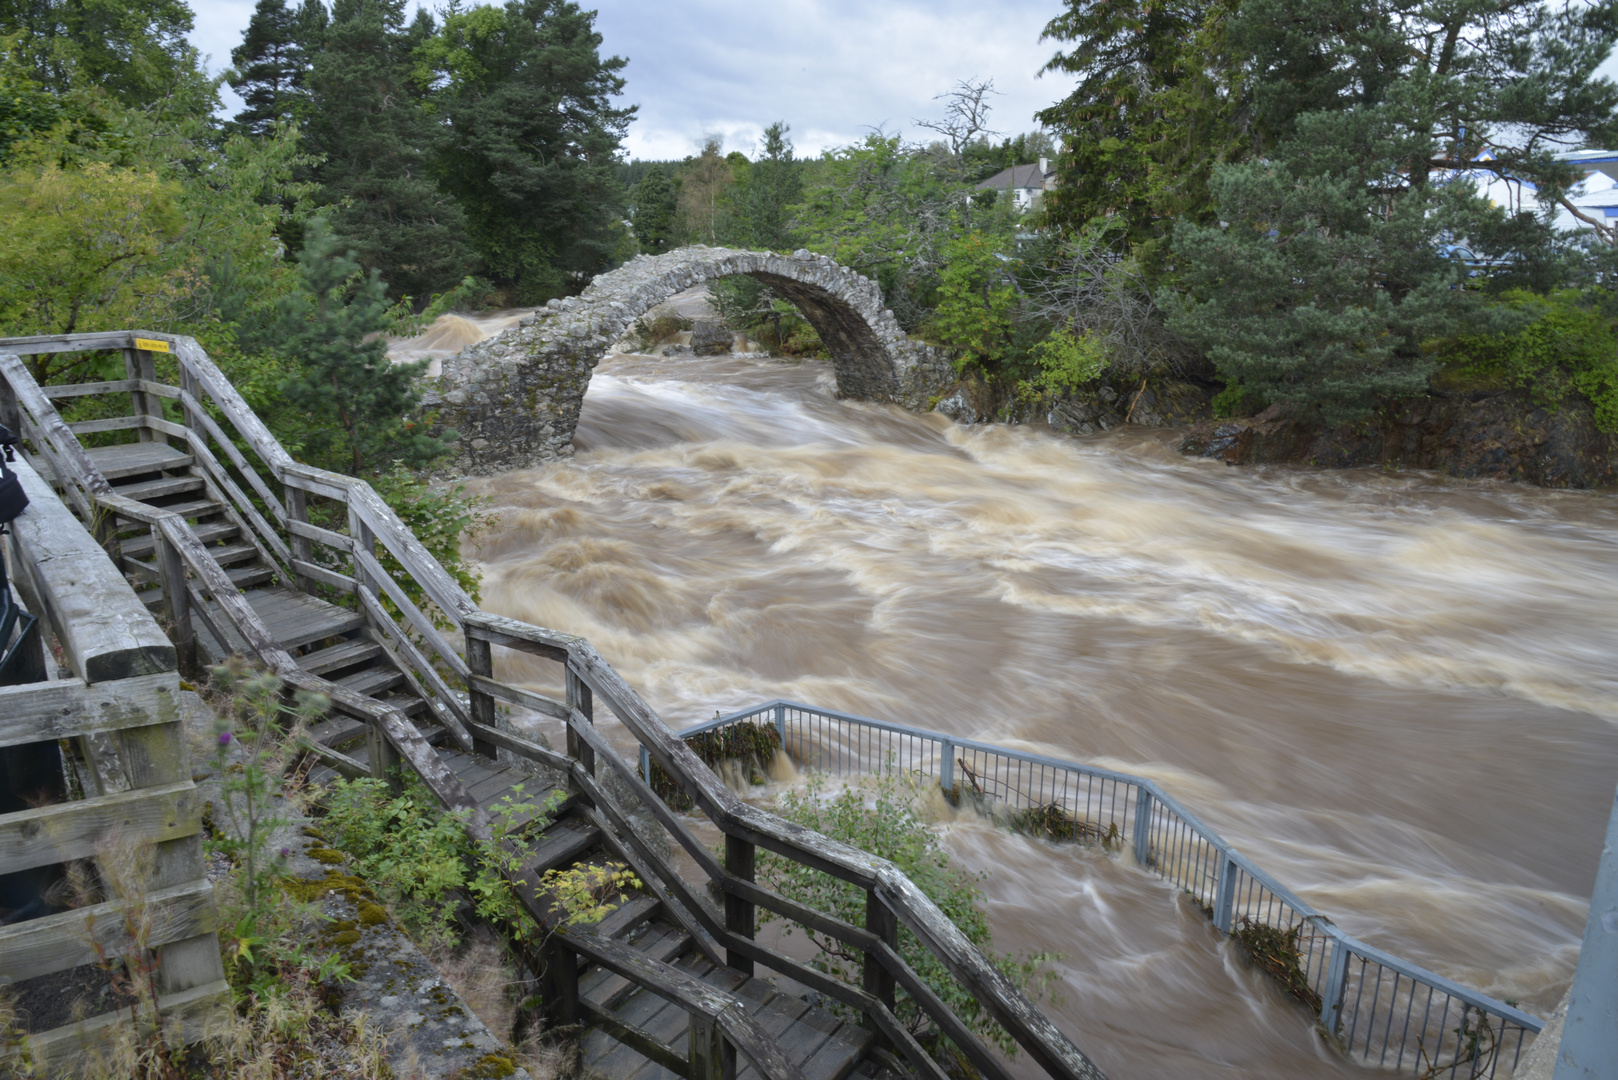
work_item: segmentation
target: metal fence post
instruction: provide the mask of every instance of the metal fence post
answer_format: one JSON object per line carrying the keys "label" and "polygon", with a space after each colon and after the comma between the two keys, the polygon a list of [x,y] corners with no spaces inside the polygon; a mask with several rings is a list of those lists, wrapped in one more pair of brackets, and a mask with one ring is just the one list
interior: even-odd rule
{"label": "metal fence post", "polygon": [[1332,942],[1332,954],[1329,967],[1322,988],[1322,998],[1321,1023],[1328,1033],[1335,1036],[1339,1029],[1348,969],[1349,952],[1346,944],[1333,927],[1326,927]]}
{"label": "metal fence post", "polygon": [[1149,865],[1150,847],[1150,831],[1152,815],[1153,796],[1142,787],[1137,787],[1133,840],[1134,852],[1137,862],[1144,866]]}
{"label": "metal fence post", "polygon": [[1235,888],[1238,868],[1227,852],[1221,851],[1220,872],[1217,887],[1217,896],[1213,916],[1215,925],[1222,933],[1231,934],[1234,914]]}
{"label": "metal fence post", "polygon": [[955,744],[951,741],[946,739],[940,743],[942,757],[940,773],[940,788],[947,793],[953,793],[955,786],[954,772],[955,758]]}
{"label": "metal fence post", "polygon": [[786,713],[786,706],[778,703],[774,708],[775,725],[780,739],[781,754],[786,754],[787,750]]}

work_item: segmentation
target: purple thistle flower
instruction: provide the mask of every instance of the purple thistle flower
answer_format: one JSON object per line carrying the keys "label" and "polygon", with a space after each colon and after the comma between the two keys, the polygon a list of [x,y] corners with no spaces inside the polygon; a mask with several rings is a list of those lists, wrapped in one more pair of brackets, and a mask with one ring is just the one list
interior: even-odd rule
{"label": "purple thistle flower", "polygon": [[219,735],[218,739],[219,745],[224,746],[228,745],[231,741],[232,737],[231,732],[227,731],[223,731]]}
{"label": "purple thistle flower", "polygon": [[280,849],[280,855],[282,858],[286,858],[290,857],[291,852],[290,848],[284,847]]}

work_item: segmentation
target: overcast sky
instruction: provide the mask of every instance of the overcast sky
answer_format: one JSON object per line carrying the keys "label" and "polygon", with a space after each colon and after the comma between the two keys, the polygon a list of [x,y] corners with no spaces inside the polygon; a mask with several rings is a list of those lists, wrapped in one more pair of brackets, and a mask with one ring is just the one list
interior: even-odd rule
{"label": "overcast sky", "polygon": [[[943,104],[932,99],[961,79],[991,79],[1003,96],[993,98],[991,126],[1011,135],[1034,128],[1033,113],[1066,95],[1073,81],[1062,75],[1035,76],[1056,46],[1038,41],[1043,26],[1062,8],[1058,0],[601,0],[596,6],[604,54],[627,57],[625,102],[640,106],[626,143],[631,157],[677,159],[694,152],[706,132],[722,135],[727,148],[752,153],[764,125],[787,120],[800,155],[854,142],[876,125],[919,139],[915,120],[940,116]],[[210,72],[226,68],[254,9],[254,0],[195,0],[196,24],[191,40],[209,59]],[[230,113],[240,104],[224,87]]]}

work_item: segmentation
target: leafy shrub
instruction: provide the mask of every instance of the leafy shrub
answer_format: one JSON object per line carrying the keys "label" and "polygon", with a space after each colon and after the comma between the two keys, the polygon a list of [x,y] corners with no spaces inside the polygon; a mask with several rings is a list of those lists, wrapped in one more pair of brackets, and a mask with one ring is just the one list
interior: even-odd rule
{"label": "leafy shrub", "polygon": [[1098,336],[1089,330],[1077,332],[1070,328],[1058,331],[1031,351],[1038,371],[1034,378],[1023,383],[1021,389],[1027,394],[1053,396],[1069,392],[1098,378],[1107,366],[1107,350]]}
{"label": "leafy shrub", "polygon": [[1459,381],[1527,389],[1536,404],[1552,409],[1574,392],[1584,395],[1595,407],[1595,424],[1603,432],[1618,433],[1618,338],[1609,319],[1584,304],[1582,295],[1573,289],[1544,297],[1518,290],[1506,294],[1502,302],[1532,321],[1515,332],[1456,336],[1437,343],[1433,349],[1445,368],[1445,376]]}
{"label": "leafy shrub", "polygon": [[[954,868],[937,834],[918,810],[918,790],[903,778],[887,775],[830,794],[823,774],[810,774],[805,790],[784,792],[775,809],[780,816],[892,862],[914,882],[988,959],[1011,981],[1026,988],[1042,976],[1043,966],[1055,956],[1044,953],[1021,957],[989,952],[990,932],[979,883],[987,877]],[[805,865],[759,849],[757,878],[781,894],[855,925],[864,925],[866,894],[863,889]],[[959,1018],[1008,1055],[1016,1054],[1016,1043],[915,936],[901,924],[897,952]],[[865,955],[858,949],[795,923],[787,932],[802,931],[819,951],[810,964],[831,976],[858,984]],[[942,1050],[943,1038],[912,998],[900,990],[895,1015],[922,1041]],[[765,921],[780,917],[761,911]]]}

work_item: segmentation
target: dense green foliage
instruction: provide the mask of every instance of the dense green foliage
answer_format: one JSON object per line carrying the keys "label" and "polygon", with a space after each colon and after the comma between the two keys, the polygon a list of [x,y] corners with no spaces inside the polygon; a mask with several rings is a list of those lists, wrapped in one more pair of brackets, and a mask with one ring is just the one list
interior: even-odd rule
{"label": "dense green foliage", "polygon": [[615,108],[609,100],[623,88],[623,58],[599,59],[600,35],[593,29],[594,16],[568,0],[511,0],[503,7],[485,6],[447,12],[442,26],[416,49],[418,81],[427,88],[432,112],[447,121],[448,140],[431,155],[440,186],[465,211],[467,236],[491,274],[518,287],[514,299],[532,302],[563,293],[607,266],[622,246],[623,192],[615,177],[616,155],[635,108]]}
{"label": "dense green foliage", "polygon": [[[1356,0],[1220,0],[1163,4],[1069,2],[1046,36],[1072,45],[1049,65],[1080,77],[1074,93],[1042,115],[1063,137],[1059,186],[1049,205],[1052,223],[1072,231],[1104,218],[1123,221],[1131,254],[1148,270],[1169,329],[1208,358],[1233,399],[1286,406],[1292,415],[1333,423],[1362,417],[1389,399],[1423,393],[1436,366],[1433,351],[1458,333],[1508,334],[1526,318],[1521,304],[1501,300],[1510,289],[1545,292],[1589,275],[1589,248],[1558,235],[1551,217],[1579,175],[1557,151],[1610,141],[1618,132],[1618,85],[1595,74],[1618,40],[1618,3],[1553,6],[1522,0],[1496,4],[1385,5]],[[1494,177],[1532,181],[1544,213],[1497,206],[1481,190]],[[1592,222],[1605,242],[1616,238],[1605,222]]]}
{"label": "dense green foliage", "polygon": [[1544,296],[1516,290],[1502,299],[1529,321],[1518,330],[1507,333],[1463,333],[1443,343],[1434,358],[1445,367],[1441,381],[1467,388],[1499,389],[1510,387],[1527,389],[1536,404],[1555,409],[1575,390],[1594,405],[1596,426],[1609,433],[1618,433],[1618,334],[1609,315],[1589,305],[1576,290],[1568,290]]}
{"label": "dense green foliage", "polygon": [[[892,862],[920,888],[973,944],[985,950],[991,936],[978,882],[984,879],[953,866],[936,830],[919,812],[917,790],[892,775],[829,792],[823,775],[812,773],[805,790],[784,792],[774,808],[782,817]],[[783,895],[855,925],[865,924],[866,890],[798,862],[760,850],[757,868],[758,879]],[[1007,1055],[1016,1054],[1015,1042],[914,935],[901,925],[899,929],[899,952],[911,969],[977,1034],[998,1044]],[[833,938],[795,924],[786,932],[802,932],[817,949],[813,966],[844,981],[859,982],[864,953]],[[1017,957],[984,953],[1011,981],[1026,988],[1035,982],[1051,954]],[[901,989],[895,1015],[926,1043],[943,1039],[911,997]]]}

